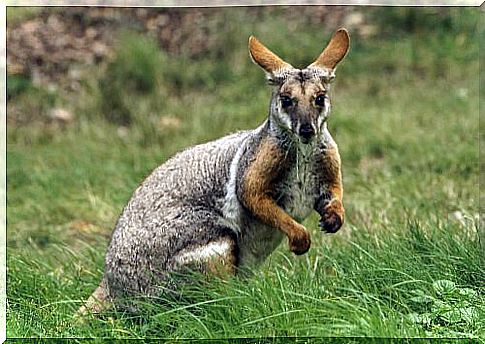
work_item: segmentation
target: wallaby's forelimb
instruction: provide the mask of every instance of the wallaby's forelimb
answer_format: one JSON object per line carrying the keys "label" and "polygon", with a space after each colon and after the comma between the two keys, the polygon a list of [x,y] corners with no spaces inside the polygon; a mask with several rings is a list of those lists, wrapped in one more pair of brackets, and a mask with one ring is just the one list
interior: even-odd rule
{"label": "wallaby's forelimb", "polygon": [[337,148],[331,148],[321,157],[322,175],[324,184],[327,185],[327,192],[321,195],[317,200],[314,208],[321,215],[320,225],[325,232],[333,233],[339,230],[344,221],[344,214],[345,212],[342,201],[343,197],[343,190],[340,157]]}
{"label": "wallaby's forelimb", "polygon": [[286,156],[286,152],[269,138],[262,141],[254,159],[247,171],[243,181],[242,203],[262,222],[280,230],[288,236],[290,250],[296,254],[304,254],[309,250],[311,241],[308,231],[279,206],[272,197],[272,192],[274,192],[273,184],[281,175],[285,168]]}

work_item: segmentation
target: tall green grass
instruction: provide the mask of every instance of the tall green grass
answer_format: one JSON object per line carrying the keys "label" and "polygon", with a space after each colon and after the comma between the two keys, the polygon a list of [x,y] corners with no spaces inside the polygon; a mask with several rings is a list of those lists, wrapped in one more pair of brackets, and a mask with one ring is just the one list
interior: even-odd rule
{"label": "tall green grass", "polygon": [[[281,336],[457,337],[484,338],[485,301],[483,296],[484,252],[479,239],[478,210],[478,44],[476,32],[477,14],[473,9],[447,9],[444,14],[407,9],[386,11],[397,20],[414,22],[407,31],[397,30],[392,21],[376,20],[380,33],[371,39],[352,34],[352,51],[336,72],[333,112],[328,124],[342,155],[347,221],[342,231],[330,236],[319,232],[315,214],[304,223],[312,233],[312,249],[302,258],[289,253],[285,242],[252,277],[210,281],[190,288],[184,301],[142,305],[141,315],[109,314],[80,321],[72,318],[75,311],[96,287],[102,275],[104,253],[112,227],[134,189],[152,169],[181,149],[242,129],[256,127],[266,117],[269,95],[262,71],[250,63],[246,48],[248,34],[253,34],[297,67],[307,65],[320,53],[330,33],[323,33],[320,25],[292,17],[291,22],[284,21],[285,8],[277,8],[253,18],[246,9],[223,11],[215,23],[207,23],[209,32],[228,21],[226,31],[212,34],[218,48],[197,59],[160,50],[152,39],[132,32],[121,32],[115,58],[105,67],[93,67],[76,96],[56,94],[30,85],[15,88],[8,104],[26,112],[28,120],[9,126],[7,148],[8,337],[132,337],[207,338]],[[77,116],[74,124],[61,126],[41,120],[49,108],[63,103]],[[435,20],[433,27],[417,19],[424,17]],[[379,9],[364,14],[380,16]]]}
{"label": "tall green grass", "polygon": [[[280,249],[270,259],[265,268],[254,272],[254,276],[248,279],[215,280],[202,286],[191,288],[187,301],[158,305],[146,305],[142,307],[141,316],[110,314],[101,317],[84,319],[84,323],[73,321],[72,314],[80,304],[83,296],[89,294],[98,282],[101,271],[101,255],[90,247],[74,252],[63,246],[54,246],[47,256],[33,252],[9,258],[10,286],[19,297],[9,307],[10,336],[129,337],[211,338],[261,336],[351,336],[396,337],[458,336],[475,337],[483,335],[483,296],[475,292],[446,303],[436,296],[433,283],[444,280],[454,283],[461,290],[468,288],[476,291],[484,272],[479,260],[480,252],[474,235],[463,237],[463,229],[456,225],[432,223],[424,225],[410,223],[397,223],[388,228],[389,234],[371,234],[363,230],[355,233],[351,239],[315,237],[315,242],[309,255],[297,258]],[[471,313],[448,323],[444,315],[449,309],[459,311],[466,308]],[[417,295],[435,296],[437,305],[424,305],[416,301]],[[429,324],[415,323],[413,314],[431,314]],[[430,313],[428,307],[445,307]]]}

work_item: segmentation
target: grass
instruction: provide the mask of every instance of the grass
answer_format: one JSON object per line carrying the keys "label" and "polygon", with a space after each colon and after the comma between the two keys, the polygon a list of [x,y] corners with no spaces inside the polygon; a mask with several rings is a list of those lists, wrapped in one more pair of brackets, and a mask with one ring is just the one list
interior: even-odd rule
{"label": "grass", "polygon": [[7,20],[9,24],[9,25],[16,24],[29,19],[33,17],[41,11],[41,8],[37,7],[14,7],[11,6],[7,7]]}
{"label": "grass", "polygon": [[[214,36],[222,43],[231,41],[232,50],[195,60],[157,50],[149,37],[137,40],[133,33],[122,34],[119,54],[107,68],[93,67],[76,97],[49,93],[32,85],[18,87],[8,103],[18,109],[39,111],[27,122],[9,126],[7,146],[8,337],[215,338],[277,336],[456,337],[485,338],[484,255],[479,239],[478,198],[478,43],[475,30],[478,10],[446,9],[451,24],[420,27],[420,17],[408,11],[395,13],[416,21],[407,32],[397,32],[385,21],[381,22],[383,35],[370,39],[354,37],[352,51],[337,72],[330,129],[340,147],[343,165],[347,221],[340,233],[330,236],[318,232],[316,215],[304,222],[312,233],[312,247],[308,254],[297,258],[283,244],[251,278],[216,281],[192,288],[187,300],[167,305],[144,305],[143,316],[111,314],[78,322],[71,316],[98,284],[102,274],[104,254],[114,222],[136,186],[152,169],[183,148],[242,129],[256,127],[265,117],[269,95],[262,72],[250,63],[245,46],[247,37],[251,32],[295,65],[312,62],[325,43],[318,26],[294,18],[290,26],[274,13],[257,22],[243,10],[221,12],[230,22],[226,37]],[[42,122],[46,109],[57,104],[67,106],[76,116],[75,124],[63,126]],[[133,71],[133,67],[141,63],[145,69]],[[114,109],[119,112],[108,114],[105,109]]]}

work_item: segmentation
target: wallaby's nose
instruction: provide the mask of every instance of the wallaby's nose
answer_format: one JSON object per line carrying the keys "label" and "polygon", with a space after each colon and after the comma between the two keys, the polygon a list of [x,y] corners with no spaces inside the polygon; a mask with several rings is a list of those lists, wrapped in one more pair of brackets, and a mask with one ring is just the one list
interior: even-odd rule
{"label": "wallaby's nose", "polygon": [[304,143],[306,143],[314,136],[315,132],[313,128],[310,124],[302,124],[300,127],[299,131],[299,135],[305,140],[303,141],[308,141]]}

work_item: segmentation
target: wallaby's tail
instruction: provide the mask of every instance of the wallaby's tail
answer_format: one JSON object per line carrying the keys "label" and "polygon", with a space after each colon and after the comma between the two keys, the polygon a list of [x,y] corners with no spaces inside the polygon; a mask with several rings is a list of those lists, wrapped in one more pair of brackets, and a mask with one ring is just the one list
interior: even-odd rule
{"label": "wallaby's tail", "polygon": [[84,304],[80,307],[76,313],[76,316],[82,316],[90,313],[95,314],[100,313],[108,308],[109,308],[110,304],[107,291],[105,286],[103,282],[101,283]]}

